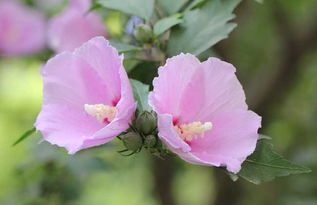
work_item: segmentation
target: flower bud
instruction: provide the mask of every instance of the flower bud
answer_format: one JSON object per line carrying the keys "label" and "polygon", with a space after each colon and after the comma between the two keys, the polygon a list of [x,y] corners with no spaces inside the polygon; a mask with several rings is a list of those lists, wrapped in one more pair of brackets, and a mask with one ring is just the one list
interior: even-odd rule
{"label": "flower bud", "polygon": [[126,134],[125,133],[122,137],[121,135],[122,142],[123,140],[124,145],[127,149],[132,151],[135,152],[142,147],[143,141],[142,143],[142,138],[138,133],[134,132],[130,132]]}
{"label": "flower bud", "polygon": [[140,24],[136,26],[135,25],[134,34],[135,38],[139,41],[143,43],[149,42],[153,36],[152,29],[151,30],[150,26],[144,24]]}
{"label": "flower bud", "polygon": [[149,135],[145,137],[144,143],[146,148],[151,148],[155,147],[155,146],[157,143],[157,138],[153,135]]}
{"label": "flower bud", "polygon": [[135,125],[138,131],[144,134],[144,135],[148,135],[152,133],[155,129],[157,126],[157,120],[155,114],[147,111],[144,111],[138,116],[136,120]]}
{"label": "flower bud", "polygon": [[140,18],[136,16],[132,16],[127,23],[125,28],[125,32],[130,35],[133,35],[134,29],[137,25],[142,24],[143,24],[143,20]]}

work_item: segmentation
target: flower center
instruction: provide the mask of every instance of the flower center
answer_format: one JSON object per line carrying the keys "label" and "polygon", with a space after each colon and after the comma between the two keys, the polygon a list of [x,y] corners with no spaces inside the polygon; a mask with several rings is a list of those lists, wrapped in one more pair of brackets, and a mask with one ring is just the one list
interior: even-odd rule
{"label": "flower center", "polygon": [[116,107],[106,105],[102,104],[95,104],[91,105],[89,104],[85,104],[84,106],[85,112],[94,117],[100,122],[105,123],[109,123],[114,119],[117,112],[117,111]]}
{"label": "flower center", "polygon": [[212,123],[210,122],[203,123],[199,122],[191,122],[193,123],[177,125],[174,126],[177,132],[182,139],[186,141],[190,141],[197,138],[202,137],[204,137],[204,133],[207,131],[212,129]]}

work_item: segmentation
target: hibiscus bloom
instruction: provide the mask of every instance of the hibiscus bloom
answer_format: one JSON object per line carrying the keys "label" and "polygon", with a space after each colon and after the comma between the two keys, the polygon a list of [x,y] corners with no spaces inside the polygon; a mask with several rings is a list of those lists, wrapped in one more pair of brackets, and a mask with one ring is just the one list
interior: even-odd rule
{"label": "hibiscus bloom", "polygon": [[100,16],[95,12],[88,12],[91,6],[91,0],[71,0],[69,6],[60,14],[56,16],[49,22],[48,35],[48,41],[50,48],[57,52],[68,51],[72,51],[83,43],[94,37],[99,36],[103,36],[107,37],[108,34],[106,30],[105,25]]}
{"label": "hibiscus bloom", "polygon": [[181,54],[168,60],[165,66],[159,68],[159,76],[153,80],[154,91],[149,94],[149,103],[158,116],[158,124],[159,136],[165,143],[170,150],[177,154],[183,159],[191,163],[195,164],[215,166],[226,166],[229,172],[237,173],[240,169],[242,163],[255,149],[258,136],[257,130],[261,127],[261,119],[256,113],[249,111],[245,99],[244,91],[235,74],[235,68],[230,64],[215,58],[210,58],[206,61],[201,63],[197,58],[190,54]]}
{"label": "hibiscus bloom", "polygon": [[31,54],[40,50],[44,47],[45,43],[45,22],[44,18],[42,14],[15,1],[6,1],[0,1],[0,55],[2,54],[10,56],[15,56]]}
{"label": "hibiscus bloom", "polygon": [[118,55],[118,52],[102,37],[95,37],[72,52],[64,52],[50,59],[44,67],[42,72],[44,84],[43,97],[43,106],[34,126],[42,133],[44,139],[49,142],[65,148],[72,154],[82,149],[100,145],[110,141],[128,128],[136,106],[128,77],[122,64],[123,57]]}

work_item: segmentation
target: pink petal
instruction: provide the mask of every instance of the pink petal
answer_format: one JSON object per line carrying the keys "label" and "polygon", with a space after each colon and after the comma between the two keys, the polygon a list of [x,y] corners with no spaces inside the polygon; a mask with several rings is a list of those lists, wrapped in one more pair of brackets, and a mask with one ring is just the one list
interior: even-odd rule
{"label": "pink petal", "polygon": [[208,163],[218,163],[227,166],[228,170],[235,173],[238,172],[243,161],[254,151],[258,137],[258,130],[261,126],[261,118],[255,113],[251,111],[237,110],[229,110],[216,113],[207,120],[213,123],[213,128],[205,133],[205,137],[196,139],[191,142],[192,154]]}
{"label": "pink petal", "polygon": [[174,150],[180,150],[183,152],[187,152],[191,150],[190,146],[181,139],[178,135],[173,125],[173,120],[171,115],[169,114],[158,114],[158,125],[159,135],[164,142],[165,142]]}
{"label": "pink petal", "polygon": [[2,53],[9,56],[22,55],[26,55],[34,53],[44,48],[45,42],[45,22],[44,18],[42,14],[15,1],[0,1],[0,54]]}
{"label": "pink petal", "polygon": [[245,101],[245,96],[244,91],[240,83],[235,74],[236,69],[230,64],[220,60],[216,58],[210,58],[201,64],[204,70],[204,76],[205,90],[204,88],[205,95],[204,104],[197,115],[196,118],[204,121],[204,119],[209,117],[214,113],[229,110],[238,109],[247,110],[248,107]]}
{"label": "pink petal", "polygon": [[174,118],[178,118],[181,114],[182,111],[180,105],[182,101],[183,94],[187,87],[190,83],[196,71],[200,64],[197,58],[190,54],[181,54],[167,60],[166,65],[159,68],[158,72],[160,77],[155,78],[153,82],[154,90],[149,95],[149,103],[155,111],[159,114],[171,114]]}
{"label": "pink petal", "polygon": [[85,61],[77,56],[70,53],[63,53],[58,55],[47,62],[42,71],[44,82],[44,104],[61,104],[66,105],[75,106],[82,109],[84,106],[84,104],[99,104],[101,103],[111,105],[112,100],[111,96],[107,96],[105,91],[106,84],[94,69]]}
{"label": "pink petal", "polygon": [[[74,51],[75,54],[87,62],[95,69],[98,74],[102,79],[102,81],[107,83],[107,88],[103,91],[109,96],[113,99],[119,100],[121,96],[120,97],[121,91],[121,81],[120,74],[124,75],[126,76],[126,72],[121,70],[124,69],[122,66],[122,61],[123,61],[122,57],[118,57],[118,52],[112,47],[109,44],[103,37],[96,37],[90,41]],[[129,84],[129,80],[125,79],[125,84]],[[118,70],[120,70],[119,74]]]}
{"label": "pink petal", "polygon": [[94,12],[86,13],[86,9],[81,7],[87,7],[86,5],[82,5],[79,1],[80,4],[76,6],[75,5],[71,5],[67,8],[59,15],[55,17],[51,20],[49,24],[48,35],[48,39],[50,47],[57,52],[68,51],[72,51],[83,43],[96,36],[106,36],[108,35],[103,22],[101,18]]}
{"label": "pink petal", "polygon": [[159,77],[153,80],[154,89],[151,94],[150,92],[149,101],[155,111],[159,113],[169,113],[180,123],[186,123],[203,119],[217,111],[231,109],[247,109],[244,92],[241,85],[235,75],[235,69],[232,65],[214,58],[210,58],[207,62],[200,63],[197,58],[190,54],[181,54],[177,56],[169,58],[165,66],[159,68]]}
{"label": "pink petal", "polygon": [[[255,149],[258,136],[257,130],[261,127],[261,119],[258,115],[251,111],[234,110],[236,111],[225,112],[217,114],[210,119],[213,124],[213,129],[205,133],[205,137],[196,139],[190,142],[190,148],[185,150],[182,146],[182,141],[174,130],[172,130],[172,126],[167,126],[162,129],[162,126],[159,126],[159,137],[166,143],[170,150],[179,155],[182,159],[191,163],[200,165],[221,166],[227,167],[228,171],[235,173],[239,172],[241,165],[248,155],[249,156]],[[168,124],[169,120],[161,118]],[[165,132],[170,129],[169,133]],[[160,123],[164,125],[164,122]]]}
{"label": "pink petal", "polygon": [[90,138],[95,132],[104,126],[100,123],[99,123],[89,115],[88,115],[81,109],[72,106],[62,105],[57,105],[51,104],[49,105],[44,105],[40,114],[39,115],[35,124],[36,128],[41,131],[43,136],[45,140],[51,143],[59,146],[64,147],[68,150],[70,154],[77,152],[86,138]]}

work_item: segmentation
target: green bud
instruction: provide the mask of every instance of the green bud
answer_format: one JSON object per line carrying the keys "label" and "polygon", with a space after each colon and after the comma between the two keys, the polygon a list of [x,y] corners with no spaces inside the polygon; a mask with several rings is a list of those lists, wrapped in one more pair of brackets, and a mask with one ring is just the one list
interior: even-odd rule
{"label": "green bud", "polygon": [[157,138],[153,135],[149,135],[145,137],[145,139],[144,143],[147,148],[151,148],[155,147],[155,146],[157,143]]}
{"label": "green bud", "polygon": [[127,149],[132,151],[135,152],[142,147],[143,141],[142,143],[142,138],[138,133],[134,132],[130,132],[126,134],[125,133],[122,137],[121,135],[122,142],[123,140],[124,145]]}
{"label": "green bud", "polygon": [[144,24],[141,24],[137,25],[134,29],[134,35],[137,40],[143,43],[149,42],[152,38],[153,37],[153,33],[151,27],[147,25]]}
{"label": "green bud", "polygon": [[137,130],[145,135],[149,135],[150,134],[156,129],[157,125],[157,120],[155,114],[156,113],[145,111],[138,116],[135,122],[135,127],[136,125]]}

